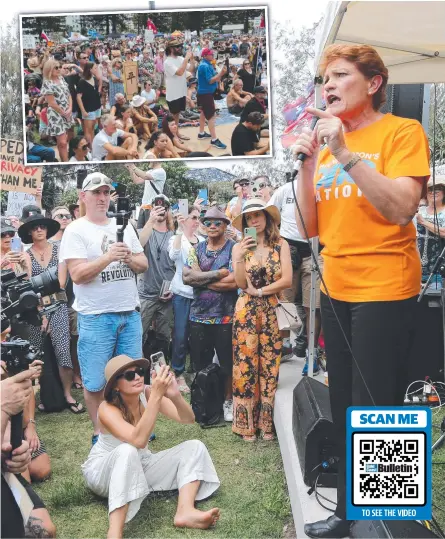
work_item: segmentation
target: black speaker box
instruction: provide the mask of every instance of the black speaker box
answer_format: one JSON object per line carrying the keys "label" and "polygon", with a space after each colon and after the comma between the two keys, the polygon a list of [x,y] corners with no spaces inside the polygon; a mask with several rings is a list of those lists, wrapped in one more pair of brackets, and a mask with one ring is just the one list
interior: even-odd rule
{"label": "black speaker box", "polygon": [[401,117],[415,119],[422,123],[423,106],[424,100],[424,84],[404,84],[402,85],[388,85],[386,89],[386,102],[381,109],[381,112],[390,112],[395,115]]}
{"label": "black speaker box", "polygon": [[436,538],[438,536],[417,522],[408,520],[403,521],[399,520],[389,520],[385,521],[379,520],[364,520],[360,521],[355,521],[351,527],[350,534],[350,538],[363,539],[370,539],[390,538],[405,539]]}
{"label": "black speaker box", "polygon": [[331,414],[329,396],[329,390],[327,386],[309,377],[305,377],[295,386],[293,394],[293,433],[299,457],[300,464],[305,484],[312,486],[320,472],[324,472],[319,478],[319,486],[336,487],[337,470],[336,464],[331,465],[325,470],[319,465],[337,457],[335,446],[335,435]]}

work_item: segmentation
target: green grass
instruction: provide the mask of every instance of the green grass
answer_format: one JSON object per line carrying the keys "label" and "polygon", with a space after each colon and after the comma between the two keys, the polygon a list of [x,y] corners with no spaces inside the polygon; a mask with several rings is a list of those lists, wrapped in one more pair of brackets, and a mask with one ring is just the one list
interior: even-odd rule
{"label": "green grass", "polygon": [[[443,531],[445,531],[445,464],[433,464],[436,462],[445,463],[445,443],[440,448],[434,451],[433,456],[432,476],[433,486],[433,515],[439,524]],[[442,409],[437,411],[433,410],[433,431],[432,433],[433,443],[438,439],[441,434],[440,425],[445,414]]]}
{"label": "green grass", "polygon": [[[177,500],[176,496],[156,496],[145,499],[136,517],[125,526],[125,537],[169,538],[180,537],[202,537],[203,533],[214,538],[283,538],[283,529],[291,519],[291,511],[278,442],[246,443],[232,433],[230,425],[220,428],[202,429],[197,425],[182,425],[160,418],[156,424],[157,439],[148,446],[155,452],[169,448],[188,439],[200,439],[206,444],[214,463],[221,482],[221,487],[212,498],[198,504],[199,508],[206,509],[216,506],[221,509],[221,519],[215,529],[205,532],[197,530],[182,530],[174,528],[173,521]],[[48,481],[33,486],[45,502],[57,529],[58,537],[97,538],[106,536],[108,521],[107,502],[95,496],[86,488],[80,469],[90,450],[92,428],[87,413],[77,416],[68,411],[47,415],[37,412],[37,424],[39,435],[44,442],[51,458],[53,474]],[[75,391],[76,398],[81,398],[81,392]]]}

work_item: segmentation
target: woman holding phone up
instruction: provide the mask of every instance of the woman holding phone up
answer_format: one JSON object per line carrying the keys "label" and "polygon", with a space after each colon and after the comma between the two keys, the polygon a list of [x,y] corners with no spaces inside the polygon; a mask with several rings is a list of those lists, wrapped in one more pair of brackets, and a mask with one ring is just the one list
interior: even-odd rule
{"label": "woman holding phone up", "polygon": [[189,440],[172,448],[155,454],[146,448],[159,414],[179,423],[192,424],[195,418],[191,407],[181,396],[174,375],[167,366],[161,366],[158,373],[152,371],[152,386],[144,386],[144,376],[151,363],[143,358],[134,360],[122,354],[110,360],[105,369],[106,384],[104,391],[104,400],[98,410],[100,432],[98,440],[91,450],[88,459],[82,466],[83,475],[89,488],[97,495],[108,498],[109,514],[108,538],[117,539],[123,536],[124,524],[132,519],[138,511],[142,502],[150,492],[179,490],[178,504],[174,522],[175,527],[206,529],[214,525],[219,518],[219,509],[215,508],[205,511],[196,510],[194,501],[207,498],[219,488],[220,482],[209,454],[204,444],[197,440]]}
{"label": "woman holding phone up", "polygon": [[[243,290],[236,303],[233,324],[233,345],[234,349],[233,370],[233,432],[242,436],[245,441],[255,441],[259,429],[262,433],[263,440],[269,441],[274,439],[273,428],[273,409],[281,355],[282,340],[280,336],[275,308],[278,302],[277,294],[292,285],[292,274],[289,244],[280,237],[278,226],[280,222],[280,214],[278,208],[272,205],[268,206],[260,199],[249,199],[241,214],[233,220],[232,225],[242,232],[246,232],[241,242],[235,245],[233,249],[234,274],[237,286]],[[245,227],[250,227],[255,230],[247,231]]]}

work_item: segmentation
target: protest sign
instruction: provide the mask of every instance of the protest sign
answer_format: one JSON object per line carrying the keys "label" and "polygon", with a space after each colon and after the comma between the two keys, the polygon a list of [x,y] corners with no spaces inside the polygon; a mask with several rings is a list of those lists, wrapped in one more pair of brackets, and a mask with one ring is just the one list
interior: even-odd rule
{"label": "protest sign", "polygon": [[24,50],[31,49],[35,49],[36,47],[36,40],[35,36],[31,35],[22,35],[22,46]]}
{"label": "protest sign", "polygon": [[145,39],[145,43],[152,43],[154,40],[154,34],[153,30],[145,30],[145,36],[144,34]]}
{"label": "protest sign", "polygon": [[33,165],[24,165],[24,145],[22,141],[6,139],[0,139],[0,154],[1,160],[0,164],[1,180],[1,187],[3,190],[34,194],[41,183],[41,179],[42,171],[41,167]]}
{"label": "protest sign", "polygon": [[127,99],[131,100],[134,95],[138,94],[138,65],[136,61],[123,62],[123,75],[125,94]]}
{"label": "protest sign", "polygon": [[36,200],[34,196],[28,193],[24,193],[16,191],[9,191],[8,196],[8,201],[6,213],[7,216],[12,216],[12,215],[20,217],[22,214],[23,207],[31,204],[35,204]]}

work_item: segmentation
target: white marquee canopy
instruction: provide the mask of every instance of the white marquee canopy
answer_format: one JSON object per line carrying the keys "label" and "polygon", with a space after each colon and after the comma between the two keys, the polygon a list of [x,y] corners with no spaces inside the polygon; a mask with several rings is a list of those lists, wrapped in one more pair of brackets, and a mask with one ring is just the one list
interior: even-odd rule
{"label": "white marquee canopy", "polygon": [[389,71],[389,84],[445,83],[445,1],[361,1],[329,2],[322,22],[318,29],[316,41],[315,70],[318,75],[318,67],[324,48],[331,44],[368,44],[377,49]]}

